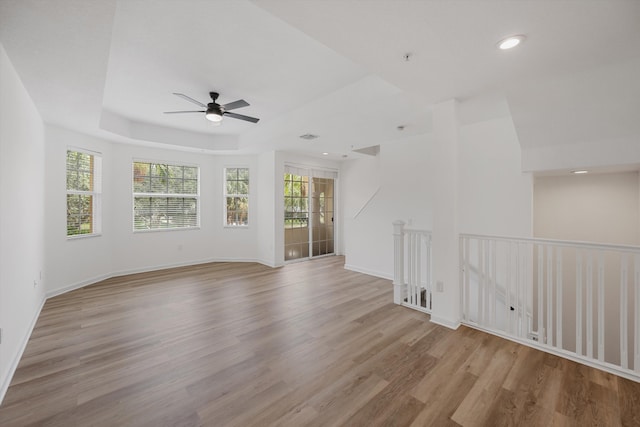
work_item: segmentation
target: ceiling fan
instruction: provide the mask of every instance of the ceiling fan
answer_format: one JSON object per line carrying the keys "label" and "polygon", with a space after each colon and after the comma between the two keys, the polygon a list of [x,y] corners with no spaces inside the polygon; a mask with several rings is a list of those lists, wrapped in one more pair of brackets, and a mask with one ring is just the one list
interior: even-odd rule
{"label": "ceiling fan", "polygon": [[222,121],[223,116],[225,116],[250,122],[257,123],[260,119],[252,117],[231,112],[229,111],[231,110],[251,105],[244,100],[239,100],[222,105],[218,104],[216,101],[219,96],[218,92],[208,92],[213,102],[206,104],[206,105],[188,96],[181,93],[172,93],[175,95],[180,97],[205,109],[206,110],[173,111],[167,112],[164,114],[196,113],[205,113],[205,118],[215,123],[218,123]]}

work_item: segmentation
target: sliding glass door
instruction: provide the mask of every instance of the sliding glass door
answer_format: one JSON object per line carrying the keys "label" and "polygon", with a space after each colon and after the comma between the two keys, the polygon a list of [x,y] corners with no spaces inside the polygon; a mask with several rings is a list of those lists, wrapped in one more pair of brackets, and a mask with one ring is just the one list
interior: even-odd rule
{"label": "sliding glass door", "polygon": [[334,254],[334,178],[309,176],[305,171],[294,170],[284,174],[284,237],[285,261]]}
{"label": "sliding glass door", "polygon": [[326,178],[313,178],[312,180],[312,213],[311,217],[312,221],[312,256],[318,256],[334,253],[334,180]]}
{"label": "sliding glass door", "polygon": [[284,221],[284,225],[285,261],[296,259],[309,257],[309,184],[307,176],[289,174],[285,174],[284,191],[285,214]]}

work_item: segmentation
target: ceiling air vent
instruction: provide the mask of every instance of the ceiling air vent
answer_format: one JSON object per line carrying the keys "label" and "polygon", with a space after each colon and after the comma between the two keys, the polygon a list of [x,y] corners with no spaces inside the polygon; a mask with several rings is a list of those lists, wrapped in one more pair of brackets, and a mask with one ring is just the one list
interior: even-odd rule
{"label": "ceiling air vent", "polygon": [[301,139],[310,140],[311,140],[315,139],[319,137],[318,135],[310,134],[305,134],[300,136]]}
{"label": "ceiling air vent", "polygon": [[353,152],[355,152],[372,156],[377,156],[380,150],[380,145],[374,145],[376,146],[372,146],[356,149],[352,149]]}

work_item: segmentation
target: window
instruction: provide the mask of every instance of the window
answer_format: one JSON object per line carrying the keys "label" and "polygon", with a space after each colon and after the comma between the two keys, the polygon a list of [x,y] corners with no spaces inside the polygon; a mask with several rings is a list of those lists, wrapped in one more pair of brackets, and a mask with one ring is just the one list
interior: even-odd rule
{"label": "window", "polygon": [[285,173],[284,178],[285,223],[285,228],[304,228],[308,227],[309,214],[308,197],[308,176]]}
{"label": "window", "polygon": [[199,226],[199,168],[195,166],[188,166],[134,161],[133,166],[134,231],[194,228]]}
{"label": "window", "polygon": [[66,159],[67,218],[67,237],[83,235],[96,235],[100,233],[101,170],[101,158],[98,154],[68,149]]}
{"label": "window", "polygon": [[226,215],[225,226],[248,226],[249,183],[249,168],[225,168],[225,181],[224,192],[226,211]]}

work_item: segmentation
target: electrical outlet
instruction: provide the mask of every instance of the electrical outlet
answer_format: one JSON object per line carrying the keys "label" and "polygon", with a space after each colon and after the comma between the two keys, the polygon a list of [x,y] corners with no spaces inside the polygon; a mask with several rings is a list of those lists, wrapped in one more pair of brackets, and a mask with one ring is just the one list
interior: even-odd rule
{"label": "electrical outlet", "polygon": [[444,290],[444,285],[442,281],[437,281],[436,284],[436,288],[437,292],[443,292]]}
{"label": "electrical outlet", "polygon": [[33,282],[33,286],[34,288],[37,287],[37,280],[34,280]]}

